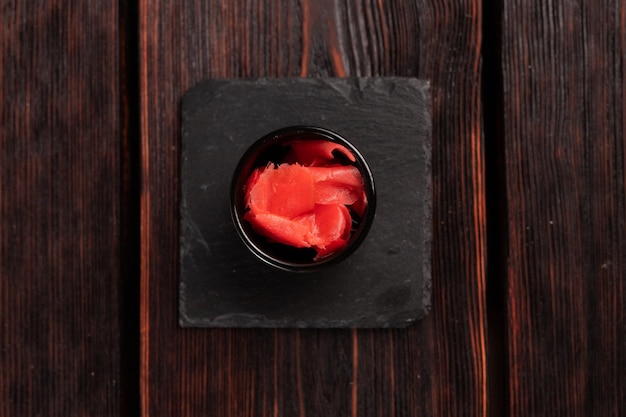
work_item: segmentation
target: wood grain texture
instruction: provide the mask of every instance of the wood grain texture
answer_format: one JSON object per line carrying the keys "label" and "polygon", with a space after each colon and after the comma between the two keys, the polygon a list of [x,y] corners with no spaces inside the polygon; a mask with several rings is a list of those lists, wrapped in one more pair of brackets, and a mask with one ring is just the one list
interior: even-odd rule
{"label": "wood grain texture", "polygon": [[508,280],[510,395],[510,416],[620,416],[626,414],[626,310],[624,306],[626,267],[626,172],[624,168],[626,153],[626,85],[624,79],[626,48],[626,6],[620,1],[540,2],[505,0],[503,10],[502,69],[505,95],[504,122],[509,218]]}
{"label": "wood grain texture", "polygon": [[[480,49],[481,9],[479,1],[308,1],[210,1],[190,0],[168,3],[157,0],[140,0],[141,116],[142,143],[141,378],[143,416],[198,415],[233,416],[486,416],[485,279],[485,215],[480,110]],[[335,331],[305,330],[181,329],[177,326],[180,102],[184,92],[198,81],[214,77],[300,76],[351,76],[385,75],[416,76],[433,80],[433,309],[429,318],[405,330]]]}
{"label": "wood grain texture", "polygon": [[70,5],[63,2],[20,2],[2,1],[0,11],[2,30],[0,34],[0,118],[0,416],[119,416],[119,335],[118,294],[120,261],[119,246],[119,141],[117,1],[83,2]]}

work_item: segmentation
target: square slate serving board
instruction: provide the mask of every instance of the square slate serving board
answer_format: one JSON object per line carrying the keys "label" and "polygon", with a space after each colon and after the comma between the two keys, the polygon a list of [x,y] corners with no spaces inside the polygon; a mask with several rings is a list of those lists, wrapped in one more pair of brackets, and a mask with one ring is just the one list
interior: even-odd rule
{"label": "square slate serving board", "polygon": [[[403,327],[427,315],[430,302],[431,152],[429,83],[417,78],[388,78],[210,80],[193,87],[184,97],[182,105],[182,175],[179,318],[182,327],[301,327],[317,328],[348,327]],[[354,254],[339,264],[317,272],[299,273],[283,271],[265,264],[248,251],[235,230],[229,211],[230,184],[235,167],[245,150],[260,137],[274,130],[292,125],[310,125],[329,129],[343,136],[359,149],[373,172],[377,194],[376,216],[368,236]]]}

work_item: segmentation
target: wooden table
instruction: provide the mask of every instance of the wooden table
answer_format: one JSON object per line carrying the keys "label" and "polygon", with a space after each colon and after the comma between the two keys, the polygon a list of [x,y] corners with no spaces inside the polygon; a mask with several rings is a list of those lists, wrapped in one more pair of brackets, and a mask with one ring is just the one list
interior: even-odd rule
{"label": "wooden table", "polygon": [[[2,0],[0,42],[1,106],[0,153],[0,416],[490,416],[626,416],[626,81],[626,3],[619,1],[498,0],[332,1],[105,0],[76,2]],[[403,330],[182,330],[177,326],[179,153],[180,99],[195,82],[212,77],[267,77],[384,76],[415,76],[432,80],[433,156],[433,308],[428,319]]]}

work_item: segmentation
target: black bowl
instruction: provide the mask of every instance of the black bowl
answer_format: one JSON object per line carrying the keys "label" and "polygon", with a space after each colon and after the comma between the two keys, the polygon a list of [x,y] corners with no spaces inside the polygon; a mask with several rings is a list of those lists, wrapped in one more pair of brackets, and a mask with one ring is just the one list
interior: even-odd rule
{"label": "black bowl", "polygon": [[[285,270],[299,272],[313,271],[336,263],[348,257],[361,243],[369,230],[375,215],[376,199],[373,175],[364,158],[352,144],[338,134],[324,128],[305,126],[295,126],[281,129],[270,133],[253,143],[243,155],[235,170],[231,185],[231,214],[236,230],[250,251],[261,260],[275,267]],[[289,143],[296,140],[325,140],[341,144],[353,154],[356,160],[352,162],[345,158],[344,164],[357,166],[363,179],[367,202],[367,207],[361,218],[353,214],[353,230],[346,246],[335,253],[315,261],[316,251],[311,248],[297,248],[282,244],[271,242],[265,237],[254,231],[251,226],[244,218],[246,210],[245,203],[245,185],[251,173],[257,168],[272,162],[280,162],[289,150]]]}

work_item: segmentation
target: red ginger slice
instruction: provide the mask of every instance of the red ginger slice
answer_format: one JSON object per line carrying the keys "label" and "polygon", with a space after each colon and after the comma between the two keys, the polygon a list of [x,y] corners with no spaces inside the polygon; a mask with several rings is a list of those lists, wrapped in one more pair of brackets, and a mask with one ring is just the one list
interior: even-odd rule
{"label": "red ginger slice", "polygon": [[251,223],[254,230],[266,237],[271,241],[285,244],[299,248],[304,248],[311,247],[311,244],[305,239],[310,229],[308,225],[284,217],[269,213],[254,213],[250,211],[245,214],[244,218]]}
{"label": "red ginger slice", "polygon": [[325,181],[337,184],[363,189],[363,179],[358,169],[354,166],[337,166],[315,167],[309,167],[307,168],[314,178],[315,182]]}
{"label": "red ginger slice", "polygon": [[254,213],[270,213],[288,218],[293,218],[314,209],[315,201],[315,183],[314,178],[307,168],[297,165],[282,164],[275,169],[267,168],[258,174],[253,173],[248,185],[249,189],[247,204]]}
{"label": "red ginger slice", "polygon": [[355,166],[332,166],[330,167],[308,167],[314,177],[316,182],[315,193],[316,191],[315,202],[319,204],[328,204],[337,202],[347,205],[351,205],[357,202],[363,196],[363,180],[359,171]]}
{"label": "red ginger slice", "polygon": [[358,216],[362,218],[365,211],[367,207],[368,202],[367,200],[367,196],[364,190],[362,190],[360,195],[357,199],[351,206],[352,210],[356,213],[358,214]]}
{"label": "red ginger slice", "polygon": [[315,223],[317,230],[317,237],[320,241],[315,243],[315,246],[323,249],[340,239],[344,241],[350,236],[351,220],[350,214],[345,205],[338,203],[325,205],[316,205],[314,210],[315,214]]}
{"label": "red ginger slice", "polygon": [[315,194],[315,200],[316,204],[328,204],[339,203],[345,205],[352,205],[358,200],[361,195],[359,191],[353,188],[344,186],[330,182],[323,181],[316,183]]}

